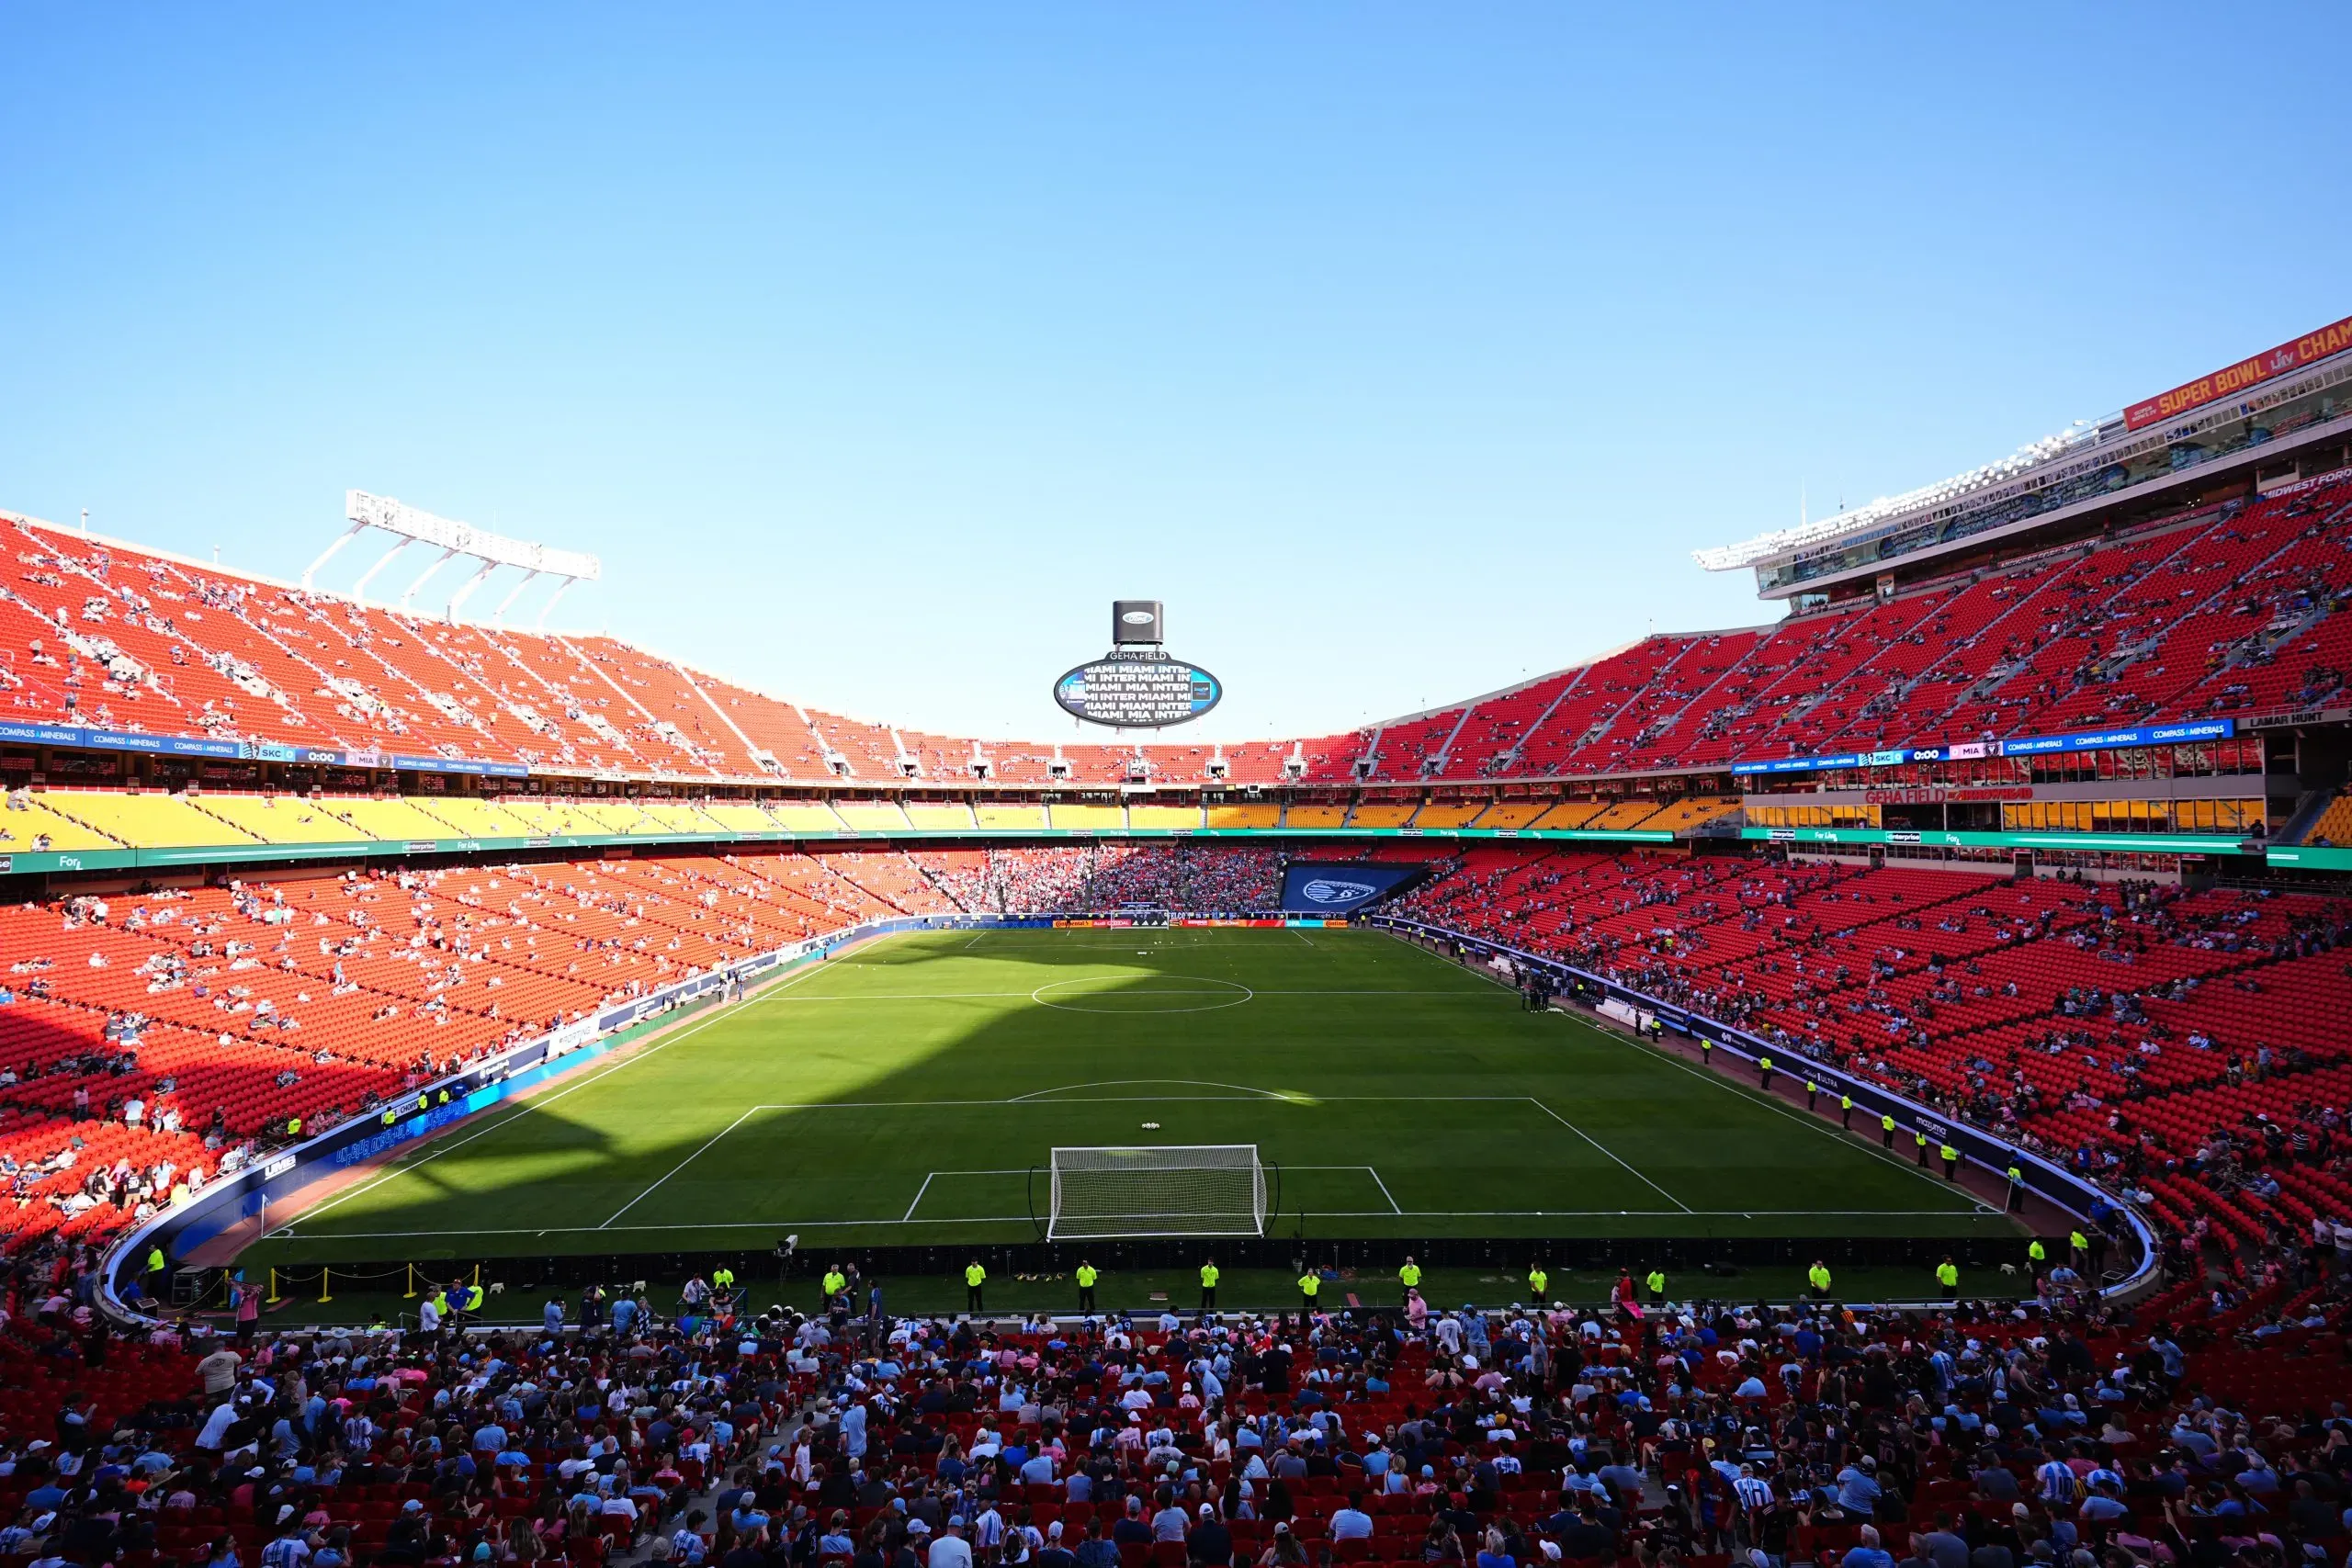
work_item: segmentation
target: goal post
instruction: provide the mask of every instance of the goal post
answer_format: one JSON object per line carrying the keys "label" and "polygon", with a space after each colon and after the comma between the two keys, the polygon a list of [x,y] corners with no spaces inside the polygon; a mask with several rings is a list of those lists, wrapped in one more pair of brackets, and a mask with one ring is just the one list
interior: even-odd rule
{"label": "goal post", "polygon": [[1055,1147],[1051,1152],[1047,1237],[1048,1241],[1193,1236],[1261,1236],[1268,1213],[1266,1168],[1255,1145]]}

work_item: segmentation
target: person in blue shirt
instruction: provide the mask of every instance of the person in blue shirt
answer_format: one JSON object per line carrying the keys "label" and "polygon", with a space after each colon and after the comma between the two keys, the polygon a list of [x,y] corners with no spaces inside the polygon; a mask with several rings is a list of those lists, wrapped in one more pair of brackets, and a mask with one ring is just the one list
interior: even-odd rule
{"label": "person in blue shirt", "polygon": [[1874,1527],[1865,1525],[1860,1529],[1859,1544],[1848,1551],[1841,1561],[1841,1568],[1894,1568],[1894,1560],[1881,1545],[1879,1534]]}
{"label": "person in blue shirt", "polygon": [[1873,1516],[1882,1489],[1874,1475],[1875,1461],[1865,1455],[1854,1464],[1840,1471],[1837,1475],[1838,1506],[1847,1512],[1866,1519]]}

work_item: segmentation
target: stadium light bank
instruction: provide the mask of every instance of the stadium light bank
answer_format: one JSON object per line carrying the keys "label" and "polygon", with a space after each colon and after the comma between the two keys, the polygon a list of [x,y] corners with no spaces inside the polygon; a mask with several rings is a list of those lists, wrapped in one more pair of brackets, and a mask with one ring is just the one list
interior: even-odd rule
{"label": "stadium light bank", "polygon": [[346,530],[302,573],[301,587],[311,591],[315,573],[356,536],[370,527],[395,536],[393,546],[365,572],[349,592],[354,599],[363,599],[367,586],[397,555],[415,542],[440,547],[441,553],[401,594],[397,607],[405,614],[416,593],[450,559],[460,555],[482,564],[451,596],[445,616],[453,622],[461,604],[501,566],[515,567],[526,573],[493,612],[493,624],[503,625],[504,614],[526,586],[543,575],[560,579],[559,586],[541,608],[535,626],[543,628],[549,611],[575,581],[601,578],[601,561],[595,556],[514,539],[429,513],[394,500],[351,489],[346,491]]}

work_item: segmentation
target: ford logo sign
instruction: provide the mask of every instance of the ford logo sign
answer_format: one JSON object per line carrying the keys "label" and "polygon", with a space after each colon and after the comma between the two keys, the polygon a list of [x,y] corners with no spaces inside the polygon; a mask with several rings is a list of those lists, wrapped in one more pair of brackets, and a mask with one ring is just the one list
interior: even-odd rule
{"label": "ford logo sign", "polygon": [[1155,618],[1151,612],[1136,610],[1124,613],[1121,618],[1125,624],[1136,626],[1150,625]]}
{"label": "ford logo sign", "polygon": [[1306,881],[1302,889],[1303,897],[1310,902],[1320,904],[1340,904],[1354,902],[1371,897],[1377,889],[1367,884],[1323,879]]}

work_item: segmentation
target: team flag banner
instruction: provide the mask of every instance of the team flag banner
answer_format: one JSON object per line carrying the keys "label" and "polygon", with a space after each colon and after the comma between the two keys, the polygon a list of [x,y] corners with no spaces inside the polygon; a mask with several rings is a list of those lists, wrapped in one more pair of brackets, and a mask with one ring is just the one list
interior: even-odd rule
{"label": "team flag banner", "polygon": [[1360,863],[1295,863],[1285,868],[1282,907],[1286,913],[1307,915],[1345,915],[1388,894],[1424,871],[1421,865]]}

